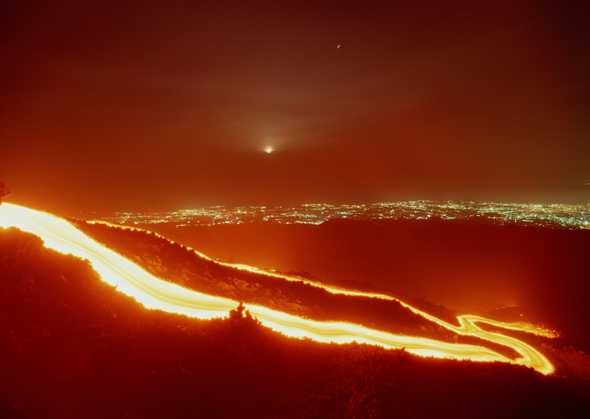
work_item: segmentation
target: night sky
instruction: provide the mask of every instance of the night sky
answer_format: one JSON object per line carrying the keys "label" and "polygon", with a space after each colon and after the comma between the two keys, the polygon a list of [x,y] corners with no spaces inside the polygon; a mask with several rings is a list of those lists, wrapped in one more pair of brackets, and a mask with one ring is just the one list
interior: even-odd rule
{"label": "night sky", "polygon": [[[66,212],[173,208],[217,204],[264,204],[314,202],[349,202],[410,199],[478,199],[515,201],[590,202],[590,61],[588,57],[587,14],[582,10],[564,9],[553,2],[432,2],[438,6],[408,6],[387,2],[387,6],[362,2],[269,2],[160,2],[159,7],[138,1],[136,6],[54,2],[19,2],[1,7],[2,97],[0,104],[0,176],[11,186],[14,201]],[[275,147],[272,155],[264,152],[265,146]]]}

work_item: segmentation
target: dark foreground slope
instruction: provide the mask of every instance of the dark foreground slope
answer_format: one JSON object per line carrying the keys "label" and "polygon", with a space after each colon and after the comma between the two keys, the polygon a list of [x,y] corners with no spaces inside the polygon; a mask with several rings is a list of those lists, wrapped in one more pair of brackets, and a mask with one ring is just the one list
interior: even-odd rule
{"label": "dark foreground slope", "polygon": [[286,339],[261,328],[252,320],[236,315],[232,319],[204,322],[144,309],[100,281],[86,263],[45,250],[36,238],[13,230],[0,231],[0,301],[3,311],[0,322],[0,413],[2,417],[77,418],[272,417],[443,417],[464,418],[481,417],[585,417],[589,400],[579,384],[506,365],[477,364],[419,359],[398,351],[387,351],[356,345],[338,346]]}
{"label": "dark foreground slope", "polygon": [[[414,314],[408,309],[395,302],[364,298],[352,298],[348,296],[332,294],[324,290],[299,282],[291,282],[255,273],[224,266],[202,257],[191,250],[149,232],[125,230],[100,224],[92,224],[77,222],[78,227],[103,244],[136,262],[155,275],[205,293],[229,298],[246,303],[255,303],[300,316],[317,320],[345,320],[400,334],[418,335],[450,341],[457,341],[457,336],[443,328]],[[450,322],[457,321],[452,313],[444,312]],[[470,338],[460,338],[466,342]]]}
{"label": "dark foreground slope", "polygon": [[584,324],[590,317],[590,305],[587,300],[590,293],[590,230],[569,230],[511,224],[503,225],[481,221],[409,220],[391,221],[369,221],[333,220],[318,226],[267,224],[223,225],[212,227],[178,227],[171,225],[149,225],[154,229],[175,240],[192,246],[214,257],[262,266],[268,266],[284,271],[306,271],[323,280],[349,287],[380,291],[408,299],[421,298],[467,313],[485,314],[500,307],[514,306],[518,309],[504,311],[517,315],[506,320],[517,320],[522,312],[526,318],[554,328],[575,345],[590,351],[590,337]]}

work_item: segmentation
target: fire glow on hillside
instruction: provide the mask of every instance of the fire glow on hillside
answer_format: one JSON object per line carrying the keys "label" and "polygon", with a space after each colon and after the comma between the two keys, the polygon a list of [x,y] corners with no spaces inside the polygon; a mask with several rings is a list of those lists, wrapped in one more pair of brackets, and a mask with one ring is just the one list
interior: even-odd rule
{"label": "fire glow on hillside", "polygon": [[[473,336],[483,340],[511,348],[520,355],[518,359],[511,359],[487,347],[478,345],[450,343],[421,337],[397,335],[346,322],[336,322],[314,321],[257,305],[249,304],[245,306],[264,326],[290,337],[311,339],[319,342],[346,343],[357,342],[392,349],[404,349],[408,352],[420,356],[484,362],[499,362],[522,365],[533,368],[543,374],[551,374],[554,370],[552,363],[539,351],[521,340],[495,332],[487,332],[478,327],[477,323],[554,338],[554,333],[533,325],[517,323],[506,323],[471,315],[458,316],[459,326],[453,325],[395,298],[386,295],[366,293],[330,287],[302,278],[268,272],[245,265],[224,264],[230,267],[270,275],[283,280],[304,282],[332,293],[354,296],[361,296],[395,301],[409,309],[415,314],[435,323],[459,335]],[[139,266],[94,240],[65,220],[50,214],[11,204],[2,204],[0,208],[0,228],[14,227],[40,237],[47,248],[88,260],[101,279],[113,286],[119,291],[133,298],[147,308],[203,319],[226,317],[229,311],[237,305],[236,301],[191,290],[155,277]]]}

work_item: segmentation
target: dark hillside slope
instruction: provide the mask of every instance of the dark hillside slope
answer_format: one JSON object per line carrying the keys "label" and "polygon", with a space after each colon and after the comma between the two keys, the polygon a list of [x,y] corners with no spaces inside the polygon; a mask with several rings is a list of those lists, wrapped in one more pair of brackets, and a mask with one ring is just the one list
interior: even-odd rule
{"label": "dark hillside slope", "polygon": [[336,346],[287,339],[260,328],[254,321],[235,315],[232,319],[205,322],[145,309],[98,280],[85,262],[45,250],[36,238],[14,230],[0,231],[0,302],[3,312],[0,322],[0,415],[7,418],[86,418],[287,417],[347,417],[452,418],[533,417],[543,418],[586,417],[588,398],[575,383],[511,366],[421,359],[396,351],[387,351],[356,345]]}
{"label": "dark hillside slope", "polygon": [[[140,231],[130,231],[98,224],[87,224],[80,221],[77,226],[102,243],[133,260],[156,275],[206,293],[232,298],[237,301],[256,303],[301,316],[318,320],[345,320],[363,324],[367,326],[403,334],[411,334],[455,341],[457,336],[435,324],[415,315],[397,303],[365,298],[351,298],[347,296],[334,295],[320,289],[297,282],[290,282],[250,272],[242,271],[214,263],[199,256],[187,249],[155,235]],[[449,321],[456,321],[455,316],[450,316]],[[468,342],[470,338],[460,338]]]}
{"label": "dark hillside slope", "polygon": [[524,313],[527,318],[559,330],[566,338],[590,351],[590,336],[581,325],[590,319],[590,230],[573,230],[517,225],[501,225],[480,221],[449,221],[435,220],[373,221],[333,220],[318,226],[267,224],[223,225],[212,227],[176,227],[172,225],[149,225],[154,229],[171,238],[196,248],[214,257],[289,271],[306,271],[317,277],[343,286],[379,291],[409,299],[422,298],[465,313],[485,314],[500,307],[517,306],[514,314]]}

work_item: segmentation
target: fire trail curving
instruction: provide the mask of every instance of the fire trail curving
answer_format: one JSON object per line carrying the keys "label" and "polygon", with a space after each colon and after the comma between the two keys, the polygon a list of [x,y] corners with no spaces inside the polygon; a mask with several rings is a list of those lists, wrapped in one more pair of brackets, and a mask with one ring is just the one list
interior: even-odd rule
{"label": "fire trail curving", "polygon": [[[272,276],[283,280],[304,282],[310,285],[322,288],[332,293],[383,299],[397,302],[418,315],[459,335],[476,337],[480,339],[509,347],[519,354],[518,359],[511,359],[485,346],[452,343],[414,336],[399,335],[376,330],[353,323],[330,321],[314,321],[257,305],[247,304],[246,308],[266,327],[290,337],[310,339],[321,342],[346,343],[356,342],[379,346],[390,349],[403,348],[408,352],[420,356],[486,362],[499,362],[523,365],[534,369],[543,374],[551,374],[554,370],[552,363],[540,352],[529,344],[513,337],[481,329],[478,324],[488,324],[494,327],[526,332],[548,337],[555,337],[551,331],[525,323],[506,323],[472,315],[458,315],[458,327],[391,296],[336,288],[303,278],[266,271],[246,265],[217,262],[226,266]],[[141,267],[91,238],[67,221],[51,214],[11,204],[5,203],[0,206],[0,228],[14,227],[33,234],[42,239],[46,247],[62,253],[88,260],[101,279],[123,293],[133,298],[148,309],[155,309],[201,319],[223,318],[237,305],[236,301],[191,290],[161,279],[149,273]]]}

